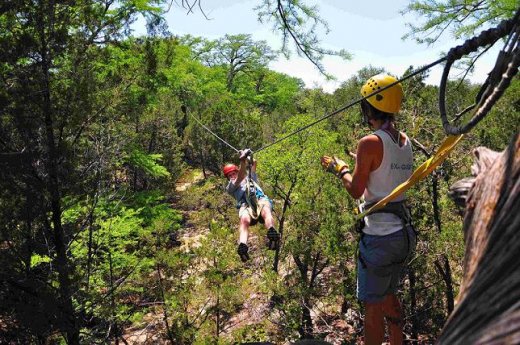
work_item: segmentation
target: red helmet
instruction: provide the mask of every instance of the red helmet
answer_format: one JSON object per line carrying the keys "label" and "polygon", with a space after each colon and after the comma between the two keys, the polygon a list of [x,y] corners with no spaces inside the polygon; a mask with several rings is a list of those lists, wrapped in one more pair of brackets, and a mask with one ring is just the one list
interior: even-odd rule
{"label": "red helmet", "polygon": [[239,168],[234,164],[226,164],[223,168],[223,173],[226,177],[227,178],[230,173],[234,171],[237,172],[239,171]]}

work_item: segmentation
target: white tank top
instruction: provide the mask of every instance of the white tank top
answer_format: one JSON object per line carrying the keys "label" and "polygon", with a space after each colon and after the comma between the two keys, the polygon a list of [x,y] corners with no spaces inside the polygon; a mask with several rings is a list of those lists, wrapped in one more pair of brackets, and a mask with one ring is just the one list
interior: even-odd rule
{"label": "white tank top", "polygon": [[[390,194],[393,189],[405,181],[411,176],[413,167],[413,157],[411,144],[409,138],[405,136],[405,142],[403,146],[399,146],[390,135],[385,131],[380,129],[373,133],[381,139],[383,144],[383,157],[380,166],[369,174],[367,185],[363,195],[366,203],[375,203]],[[399,217],[390,213],[375,213],[365,217],[365,225],[363,232],[367,234],[382,236],[390,234],[399,230],[402,228],[402,223]],[[405,192],[392,201],[401,201],[405,199]]]}

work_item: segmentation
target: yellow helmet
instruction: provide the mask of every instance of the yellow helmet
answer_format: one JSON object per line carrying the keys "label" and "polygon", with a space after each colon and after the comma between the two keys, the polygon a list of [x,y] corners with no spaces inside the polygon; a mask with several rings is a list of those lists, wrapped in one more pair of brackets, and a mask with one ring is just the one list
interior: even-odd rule
{"label": "yellow helmet", "polygon": [[[367,100],[372,106],[381,111],[393,114],[399,112],[403,96],[402,84],[398,83],[387,89],[386,89],[379,93],[367,98]],[[397,79],[389,75],[381,74],[372,77],[363,85],[360,92],[363,97],[365,97],[374,92],[384,87],[397,81]]]}

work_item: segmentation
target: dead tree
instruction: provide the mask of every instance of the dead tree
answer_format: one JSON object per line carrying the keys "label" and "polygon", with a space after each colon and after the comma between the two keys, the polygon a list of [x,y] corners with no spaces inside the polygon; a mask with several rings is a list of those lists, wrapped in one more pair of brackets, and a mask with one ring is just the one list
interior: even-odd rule
{"label": "dead tree", "polygon": [[465,245],[464,274],[456,305],[445,326],[438,340],[438,344],[520,344],[520,267],[519,263],[520,239],[520,137],[518,132],[507,149],[500,154],[484,148],[475,149],[476,163],[472,168],[473,181],[466,179],[451,186],[451,193],[459,202],[466,201],[464,224]]}

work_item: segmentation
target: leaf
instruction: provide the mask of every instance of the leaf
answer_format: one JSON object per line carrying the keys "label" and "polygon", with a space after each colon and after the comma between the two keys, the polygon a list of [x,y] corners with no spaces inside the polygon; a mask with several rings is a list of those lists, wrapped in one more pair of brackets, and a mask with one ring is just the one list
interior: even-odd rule
{"label": "leaf", "polygon": [[157,177],[155,178],[164,177],[169,177],[170,175],[167,169],[163,166],[157,163],[159,161],[162,159],[162,154],[148,154],[138,149],[134,149],[127,158],[127,162],[135,167],[139,168],[152,177]]}

